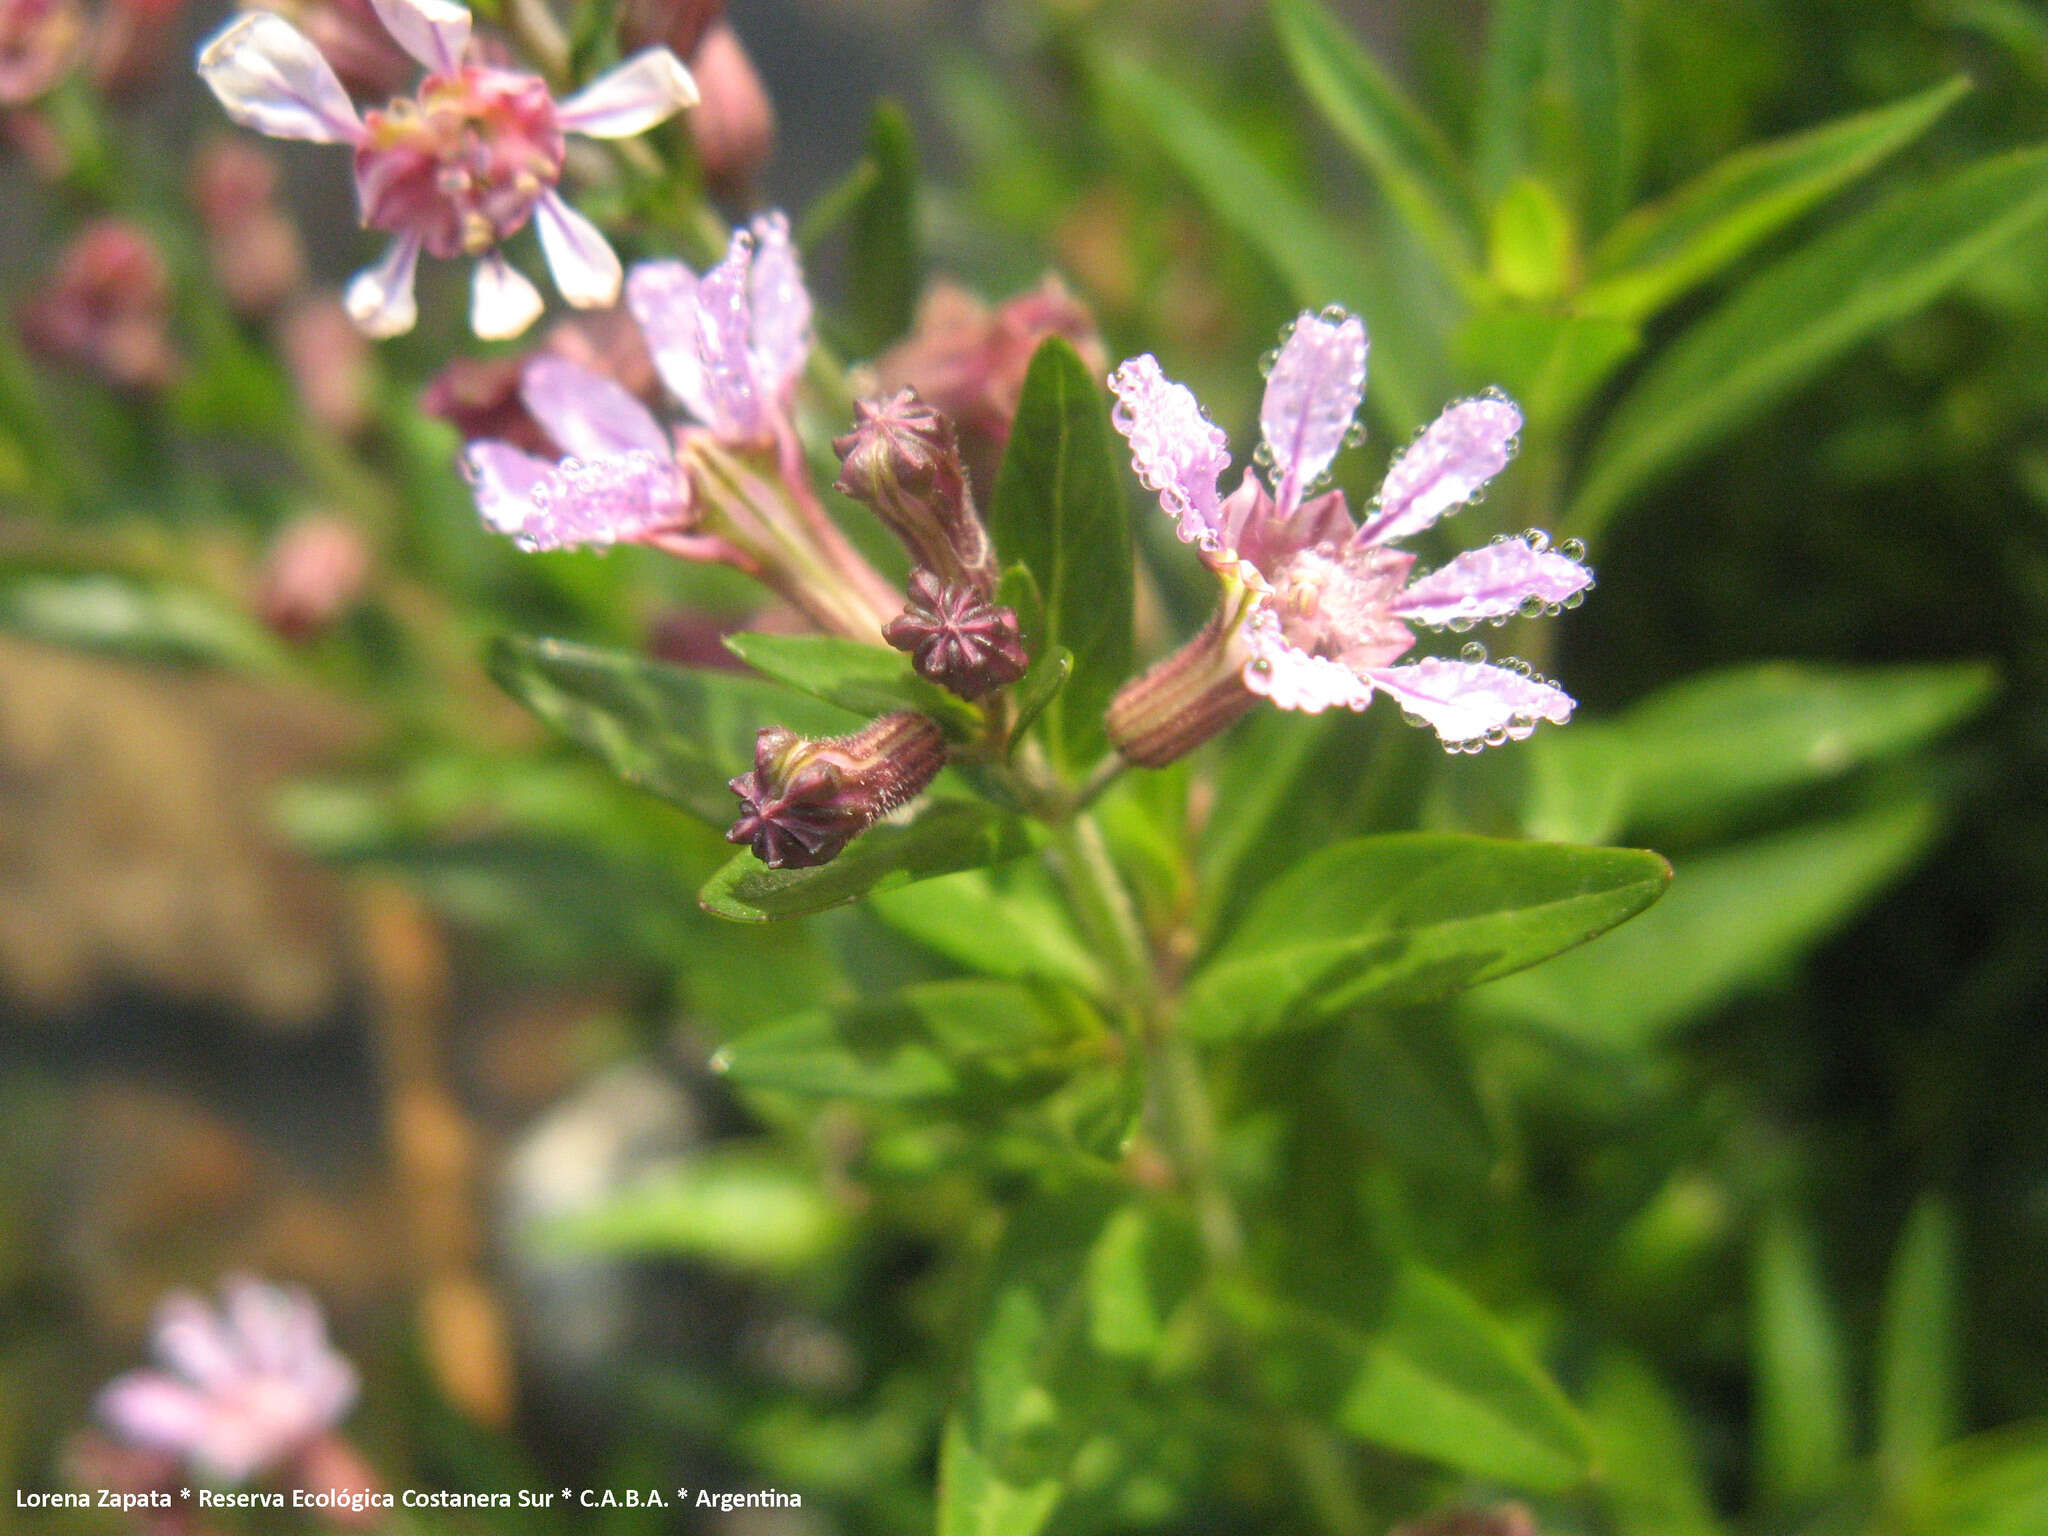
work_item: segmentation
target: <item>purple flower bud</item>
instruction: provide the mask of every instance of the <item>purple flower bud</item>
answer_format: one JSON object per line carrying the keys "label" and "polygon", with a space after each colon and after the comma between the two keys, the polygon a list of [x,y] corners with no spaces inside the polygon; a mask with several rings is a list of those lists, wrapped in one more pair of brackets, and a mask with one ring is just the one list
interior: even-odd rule
{"label": "purple flower bud", "polygon": [[903,544],[916,564],[937,573],[945,582],[969,584],[985,595],[993,594],[999,574],[994,549],[975,509],[951,419],[923,404],[913,390],[903,389],[887,401],[858,401],[856,429],[833,443],[844,467],[837,488],[869,507]]}
{"label": "purple flower bud", "polygon": [[858,732],[839,738],[811,741],[781,727],[764,727],[757,735],[755,769],[729,781],[744,808],[727,835],[729,842],[748,845],[768,868],[810,868],[828,863],[870,825],[919,794],[937,774],[947,758],[944,737],[935,721],[913,711],[885,715]]}
{"label": "purple flower bud", "polygon": [[1030,659],[1022,645],[1015,611],[992,603],[977,587],[961,582],[946,582],[928,568],[919,567],[908,582],[909,601],[904,612],[882,629],[883,636],[890,646],[911,654],[917,674],[971,701],[1020,679],[1028,668]]}

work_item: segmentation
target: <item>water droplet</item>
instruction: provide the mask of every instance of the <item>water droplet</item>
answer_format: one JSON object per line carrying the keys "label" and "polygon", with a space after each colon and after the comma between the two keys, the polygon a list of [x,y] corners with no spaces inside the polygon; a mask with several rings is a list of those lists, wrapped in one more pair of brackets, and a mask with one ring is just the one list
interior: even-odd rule
{"label": "water droplet", "polygon": [[1563,609],[1575,609],[1581,605],[1584,599],[1584,590],[1570,594],[1564,599],[1561,605]]}
{"label": "water droplet", "polygon": [[1280,353],[1279,348],[1274,348],[1262,353],[1258,360],[1258,371],[1261,377],[1269,377],[1278,361]]}
{"label": "water droplet", "polygon": [[1363,421],[1353,421],[1346,431],[1343,438],[1343,448],[1354,449],[1366,442],[1367,430]]}
{"label": "water droplet", "polygon": [[1503,745],[1509,740],[1509,734],[1507,728],[1503,725],[1496,725],[1485,733],[1484,742],[1488,747]]}
{"label": "water droplet", "polygon": [[1575,538],[1569,538],[1558,546],[1559,553],[1574,561],[1583,561],[1586,555],[1586,547],[1583,541]]}
{"label": "water droplet", "polygon": [[1340,325],[1350,318],[1349,312],[1341,305],[1335,304],[1325,305],[1320,314],[1321,321],[1331,325]]}
{"label": "water droplet", "polygon": [[1412,711],[1403,709],[1402,714],[1403,722],[1412,727],[1425,727],[1428,723],[1424,717]]}
{"label": "water droplet", "polygon": [[1274,463],[1274,453],[1271,445],[1262,439],[1256,446],[1252,456],[1254,464],[1263,469],[1270,469]]}
{"label": "water droplet", "polygon": [[1459,615],[1448,620],[1446,627],[1456,633],[1465,633],[1477,626],[1477,618],[1466,615]]}
{"label": "water droplet", "polygon": [[1532,594],[1522,598],[1518,608],[1519,615],[1526,618],[1542,617],[1546,612],[1549,606],[1542,597]]}
{"label": "water droplet", "polygon": [[1461,647],[1460,656],[1464,662],[1477,665],[1486,663],[1488,659],[1487,647],[1482,642],[1472,641]]}
{"label": "water droplet", "polygon": [[1525,530],[1520,536],[1522,541],[1534,552],[1540,554],[1548,551],[1550,547],[1550,537],[1546,530],[1532,527]]}

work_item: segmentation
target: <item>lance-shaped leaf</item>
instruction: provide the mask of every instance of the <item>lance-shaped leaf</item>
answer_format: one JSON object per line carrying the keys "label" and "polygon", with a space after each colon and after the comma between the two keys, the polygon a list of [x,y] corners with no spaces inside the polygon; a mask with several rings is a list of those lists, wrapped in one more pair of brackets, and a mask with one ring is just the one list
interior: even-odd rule
{"label": "lance-shaped leaf", "polygon": [[1361,1005],[1407,1003],[1445,995],[1528,966],[1585,942],[1639,912],[1661,895],[1671,875],[1663,858],[1645,851],[1521,843],[1447,834],[1396,834],[1350,840],[1314,853],[1264,889],[1226,944],[1195,974],[1186,996],[1182,1023],[1189,1033],[1215,1039],[1263,1032]]}
{"label": "lance-shaped leaf", "polygon": [[1339,1319],[1282,1301],[1239,1294],[1231,1299],[1241,1317],[1261,1338],[1263,1384],[1268,1393],[1372,1445],[1426,1458],[1508,1486],[1534,1491],[1563,1491],[1584,1482],[1592,1467],[1586,1425],[1563,1393],[1503,1326],[1451,1281],[1416,1265],[1400,1271],[1370,1317]]}
{"label": "lance-shaped leaf", "polygon": [[1904,1490],[1913,1487],[1937,1452],[1954,1438],[1959,1426],[1958,1334],[1962,1316],[1954,1220],[1943,1202],[1926,1196],[1915,1205],[1895,1255],[1888,1280],[1877,1357],[1877,1449],[1880,1468],[1888,1484]]}
{"label": "lance-shaped leaf", "polygon": [[915,674],[909,658],[894,650],[833,636],[742,633],[725,637],[725,647],[752,667],[789,686],[865,718],[906,708],[928,714],[955,732],[971,732],[979,719],[971,705]]}
{"label": "lance-shaped leaf", "polygon": [[1057,758],[1070,763],[1089,760],[1103,748],[1102,713],[1132,669],[1133,559],[1131,525],[1117,453],[1112,445],[1107,397],[1069,342],[1056,337],[1043,342],[1031,361],[1009,443],[997,476],[990,517],[991,531],[1004,560],[1025,563],[1036,582],[1044,604],[1042,655],[1066,648],[1074,658],[1066,687],[1046,705],[1047,735]]}
{"label": "lance-shaped leaf", "polygon": [[1658,202],[1636,211],[1614,228],[1592,253],[1592,276],[1578,302],[1580,312],[1636,321],[1650,316],[1718,272],[1827,197],[1860,178],[1924,134],[1970,88],[1967,79],[1958,77],[1900,101],[1735,153]]}
{"label": "lance-shaped leaf", "polygon": [[891,1102],[923,1102],[967,1098],[984,1103],[1049,1091],[1079,1064],[1100,1055],[1105,1031],[1100,1016],[1070,993],[1008,981],[977,979],[921,983],[883,1000],[836,1009],[816,1008],[750,1031],[718,1051],[713,1068],[743,1085],[797,1093]]}
{"label": "lance-shaped leaf", "polygon": [[930,803],[906,822],[885,821],[860,835],[831,863],[807,869],[770,869],[750,852],[741,852],[715,873],[699,892],[699,905],[714,915],[742,922],[761,922],[810,914],[921,880],[1003,862],[1027,854],[1032,847],[1024,825],[1015,818],[969,801],[940,800]]}
{"label": "lance-shaped leaf", "polygon": [[1635,167],[1627,100],[1630,8],[1607,0],[1501,0],[1494,6],[1474,132],[1475,176],[1484,192],[1497,193],[1518,175],[1531,171],[1575,192],[1577,206],[1588,224],[1600,228],[1626,204]]}
{"label": "lance-shaped leaf", "polygon": [[497,640],[490,653],[490,671],[499,684],[559,731],[599,754],[623,778],[718,826],[732,822],[738,806],[727,781],[752,765],[756,732],[765,725],[780,725],[804,735],[822,736],[845,732],[861,723],[859,716],[769,681],[733,672],[673,667],[638,656],[552,640],[516,637]]}
{"label": "lance-shaped leaf", "polygon": [[1776,971],[1827,934],[1916,860],[1940,824],[1934,804],[1923,798],[1679,859],[1681,874],[1666,902],[1617,935],[1596,955],[1562,957],[1553,965],[1498,983],[1471,997],[1469,1005],[1490,1017],[1526,1021],[1587,1044],[1623,1049],[1639,1048]]}
{"label": "lance-shaped leaf", "polygon": [[1591,454],[1590,466],[1563,522],[1570,533],[1589,538],[1641,488],[1765,411],[1859,343],[1936,299],[1993,250],[2048,216],[2048,146],[2036,146],[1982,162],[1896,196],[1834,230],[1758,275],[1682,336],[1642,376],[1617,407]]}
{"label": "lance-shaped leaf", "polygon": [[1852,1421],[1847,1372],[1839,1324],[1820,1271],[1809,1232],[1781,1214],[1767,1221],[1758,1245],[1753,1267],[1752,1342],[1756,1380],[1755,1453],[1758,1480],[1767,1497],[1776,1502],[1804,1501],[1826,1490],[1843,1470],[1851,1449]]}
{"label": "lance-shaped leaf", "polygon": [[1449,272],[1467,276],[1476,266],[1484,222],[1464,171],[1439,131],[1407,98],[1335,18],[1315,0],[1276,0],[1271,8],[1274,24],[1289,63],[1306,94],[1337,133],[1371,171],[1391,205]]}
{"label": "lance-shaped leaf", "polygon": [[851,207],[846,266],[847,305],[855,330],[850,342],[856,354],[869,354],[910,330],[922,275],[917,224],[917,160],[910,124],[901,107],[890,101],[876,107],[870,126],[866,161],[874,172]]}
{"label": "lance-shaped leaf", "polygon": [[948,1417],[942,1436],[938,1481],[938,1536],[1035,1536],[1043,1530],[1062,1496],[1063,1482],[1059,1476],[1042,1475],[1010,1480],[994,1465],[960,1414]]}
{"label": "lance-shaped leaf", "polygon": [[994,976],[1059,982],[1099,996],[1106,987],[1099,959],[1079,937],[1055,885],[1041,864],[1019,863],[998,869],[973,871],[875,896],[871,910],[888,925],[957,964]]}
{"label": "lance-shaped leaf", "polygon": [[173,663],[220,667],[261,674],[276,674],[288,668],[288,658],[275,638],[240,610],[198,590],[171,585],[151,586],[104,574],[65,575],[30,573],[0,584],[0,629],[57,645]]}

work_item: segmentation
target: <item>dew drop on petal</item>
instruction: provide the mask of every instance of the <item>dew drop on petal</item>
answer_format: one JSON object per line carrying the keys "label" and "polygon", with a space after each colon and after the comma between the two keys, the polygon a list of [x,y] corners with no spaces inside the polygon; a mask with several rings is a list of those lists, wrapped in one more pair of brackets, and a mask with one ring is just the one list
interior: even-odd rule
{"label": "dew drop on petal", "polygon": [[1460,658],[1467,663],[1477,665],[1485,664],[1488,658],[1488,650],[1482,642],[1472,641],[1461,647]]}
{"label": "dew drop on petal", "polygon": [[1546,530],[1532,527],[1523,531],[1520,539],[1534,552],[1540,554],[1546,552],[1550,547],[1550,536]]}
{"label": "dew drop on petal", "polygon": [[1574,561],[1583,561],[1587,552],[1584,541],[1571,537],[1558,546],[1559,553]]}

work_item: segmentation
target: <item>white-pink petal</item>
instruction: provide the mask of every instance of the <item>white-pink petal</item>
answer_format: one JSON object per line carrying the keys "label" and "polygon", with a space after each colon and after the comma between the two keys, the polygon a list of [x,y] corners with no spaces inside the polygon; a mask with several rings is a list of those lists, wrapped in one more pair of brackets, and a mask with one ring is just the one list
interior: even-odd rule
{"label": "white-pink petal", "polygon": [[1124,361],[1108,380],[1117,400],[1111,416],[1116,429],[1130,441],[1133,466],[1141,482],[1158,495],[1163,509],[1176,518],[1179,537],[1214,553],[1220,548],[1218,479],[1230,462],[1225,433],[1207,418],[1190,389],[1168,380],[1153,355],[1144,354]]}
{"label": "white-pink petal", "polygon": [[211,1414],[207,1398],[202,1392],[158,1372],[136,1371],[117,1378],[99,1393],[94,1406],[100,1419],[121,1438],[136,1445],[186,1455],[205,1435]]}
{"label": "white-pink petal", "polygon": [[1371,700],[1371,687],[1348,667],[1332,659],[1311,654],[1286,640],[1276,614],[1266,606],[1247,619],[1243,635],[1251,657],[1242,676],[1247,687],[1281,708],[1317,714],[1331,707],[1361,709]]}
{"label": "white-pink petal", "polygon": [[592,137],[617,138],[638,135],[700,100],[697,85],[682,61],[666,46],[646,49],[595,79],[557,107],[557,119],[565,130]]}
{"label": "white-pink petal", "polygon": [[1523,419],[1520,410],[1504,396],[1490,394],[1453,404],[1395,459],[1382,485],[1376,509],[1356,536],[1362,543],[1375,544],[1397,541],[1426,529],[1441,517],[1470,501],[1511,459]]}
{"label": "white-pink petal", "polygon": [[1261,429],[1272,459],[1276,500],[1283,516],[1298,503],[1306,488],[1320,478],[1344,444],[1365,392],[1368,343],[1363,323],[1351,315],[1332,318],[1305,312],[1296,320],[1269,373],[1260,414]]}
{"label": "white-pink petal", "polygon": [[555,464],[500,441],[480,440],[466,445],[462,462],[482,520],[496,532],[511,535],[520,534],[533,507],[532,491],[554,473]]}
{"label": "white-pink petal", "polygon": [[564,201],[552,187],[542,193],[535,206],[534,218],[543,253],[558,290],[572,306],[580,308],[606,308],[617,302],[623,280],[623,269],[617,256],[598,228]]}
{"label": "white-pink petal", "polygon": [[1511,668],[1481,663],[1432,658],[1411,664],[1374,669],[1365,674],[1373,685],[1394,699],[1406,713],[1430,725],[1446,746],[1468,747],[1527,737],[1543,719],[1561,725],[1569,721],[1575,702],[1553,684]]}
{"label": "white-pink petal", "polygon": [[812,306],[786,216],[778,211],[756,217],[751,226],[755,244],[748,284],[751,348],[760,382],[780,397],[786,395],[805,364],[812,346]]}
{"label": "white-pink petal", "polygon": [[199,1387],[213,1387],[235,1380],[247,1367],[237,1339],[210,1308],[190,1292],[174,1292],[159,1304],[152,1326],[152,1338],[159,1360]]}
{"label": "white-pink petal", "polygon": [[1509,616],[1532,604],[1538,611],[1560,605],[1592,584],[1592,573],[1574,559],[1552,550],[1538,550],[1520,538],[1509,538],[1462,553],[1438,570],[1411,583],[1392,604],[1392,611],[1405,619],[1434,626]]}
{"label": "white-pink petal", "polygon": [[416,322],[415,278],[422,242],[418,235],[397,236],[378,263],[354,276],[344,292],[344,308],[357,328],[371,337],[382,339],[408,332]]}
{"label": "white-pink petal", "polygon": [[470,325],[478,337],[491,340],[510,339],[523,333],[544,312],[544,301],[538,289],[494,250],[479,260],[474,271]]}
{"label": "white-pink petal", "polygon": [[382,25],[408,54],[431,71],[445,73],[458,69],[471,37],[472,17],[467,7],[450,0],[371,0]]}
{"label": "white-pink petal", "polygon": [[697,353],[697,277],[687,266],[675,260],[636,263],[626,278],[626,302],[640,328],[664,384],[695,420],[708,423],[711,410],[703,365]]}
{"label": "white-pink petal", "polygon": [[364,127],[333,69],[313,42],[279,15],[254,10],[239,16],[204,45],[198,56],[197,71],[234,122],[272,137],[319,142],[357,143]]}
{"label": "white-pink petal", "polygon": [[753,317],[750,287],[754,240],[748,231],[735,231],[726,258],[698,279],[694,315],[697,331],[697,356],[703,370],[707,425],[725,439],[757,440],[770,434],[770,393],[757,373],[753,342]]}
{"label": "white-pink petal", "polygon": [[660,455],[670,448],[666,433],[645,406],[619,383],[567,359],[543,353],[526,364],[521,377],[521,397],[528,410],[568,456],[597,459],[638,449]]}
{"label": "white-pink petal", "polygon": [[682,523],[688,511],[687,491],[675,464],[668,456],[636,451],[595,460],[565,459],[532,493],[532,508],[516,541],[524,550],[539,551],[592,545],[600,547]]}

